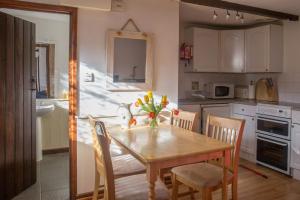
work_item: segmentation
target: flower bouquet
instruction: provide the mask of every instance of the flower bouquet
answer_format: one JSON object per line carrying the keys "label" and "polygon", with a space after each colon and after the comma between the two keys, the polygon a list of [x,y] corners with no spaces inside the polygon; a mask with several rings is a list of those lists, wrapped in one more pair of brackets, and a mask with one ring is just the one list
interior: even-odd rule
{"label": "flower bouquet", "polygon": [[148,114],[150,121],[150,127],[154,129],[158,127],[158,123],[157,119],[159,114],[168,104],[167,96],[163,96],[160,103],[155,103],[152,91],[149,91],[144,97],[144,102],[139,98],[135,104],[136,106],[142,108],[140,109],[144,111]]}

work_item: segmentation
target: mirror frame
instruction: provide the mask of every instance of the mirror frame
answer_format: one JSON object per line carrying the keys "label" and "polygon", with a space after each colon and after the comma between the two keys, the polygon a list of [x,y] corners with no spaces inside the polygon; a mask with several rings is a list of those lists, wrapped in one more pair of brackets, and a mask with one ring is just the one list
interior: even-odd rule
{"label": "mirror frame", "polygon": [[[153,39],[152,35],[140,32],[119,31],[109,30],[107,33],[107,66],[106,85],[106,89],[110,91],[116,91],[114,92],[123,91],[138,91],[153,90],[153,67],[154,69],[153,62]],[[114,65],[114,42],[115,38],[137,39],[146,41],[146,52],[145,79],[145,83],[113,83]]]}
{"label": "mirror frame", "polygon": [[[45,43],[37,43],[36,46],[36,48],[46,48],[46,61],[47,67],[46,65],[47,81],[47,96],[49,99],[54,98],[54,94],[55,86],[54,88],[55,70],[55,44]],[[37,81],[37,84],[39,84],[39,81]],[[37,88],[37,92],[39,92],[38,90],[38,86]],[[38,76],[37,78],[39,79],[39,75],[36,76]]]}

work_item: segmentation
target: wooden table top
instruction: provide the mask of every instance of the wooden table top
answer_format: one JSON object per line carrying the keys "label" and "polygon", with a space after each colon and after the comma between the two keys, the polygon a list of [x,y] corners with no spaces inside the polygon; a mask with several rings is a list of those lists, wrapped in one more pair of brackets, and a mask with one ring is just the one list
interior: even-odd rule
{"label": "wooden table top", "polygon": [[156,131],[147,126],[135,127],[128,129],[122,129],[120,126],[108,128],[108,132],[111,137],[123,146],[135,154],[143,161],[146,163],[177,158],[180,157],[195,155],[204,154],[212,152],[220,151],[233,148],[233,146],[229,144],[219,141],[197,133],[180,128],[171,125],[161,124]]}

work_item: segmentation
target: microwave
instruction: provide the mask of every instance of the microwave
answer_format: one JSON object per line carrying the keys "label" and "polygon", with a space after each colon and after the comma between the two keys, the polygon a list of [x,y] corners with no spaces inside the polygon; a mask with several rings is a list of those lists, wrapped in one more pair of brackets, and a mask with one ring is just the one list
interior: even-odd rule
{"label": "microwave", "polygon": [[216,99],[229,99],[234,98],[234,88],[235,90],[234,84],[230,84],[216,83],[209,83],[208,85],[207,83],[206,90],[207,98]]}

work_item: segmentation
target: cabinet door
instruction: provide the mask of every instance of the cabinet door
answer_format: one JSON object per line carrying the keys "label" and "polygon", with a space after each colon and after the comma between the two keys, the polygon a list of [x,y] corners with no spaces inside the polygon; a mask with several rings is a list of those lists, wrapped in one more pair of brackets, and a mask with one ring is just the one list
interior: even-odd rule
{"label": "cabinet door", "polygon": [[296,169],[300,170],[300,125],[293,125],[292,130],[291,147],[291,167]]}
{"label": "cabinet door", "polygon": [[246,72],[264,72],[268,71],[268,67],[269,51],[269,37],[270,31],[269,26],[261,26],[263,27],[259,27],[246,30],[245,36],[246,38],[245,42],[246,48],[246,54],[245,58],[246,64]]}
{"label": "cabinet door", "polygon": [[236,72],[234,73],[244,72],[244,60],[245,54],[244,56],[245,47],[244,43],[245,31],[243,30],[227,30],[225,31],[221,31],[221,72]]}
{"label": "cabinet door", "polygon": [[241,146],[241,150],[243,151],[254,155],[256,151],[256,142],[255,123],[255,118],[253,117],[236,114],[232,114],[234,118],[243,119],[246,121],[245,124],[244,134],[243,134]]}
{"label": "cabinet door", "polygon": [[219,31],[214,30],[197,28],[198,29],[194,29],[194,50],[193,67],[195,71],[204,72],[215,72],[219,71],[219,59],[220,61],[219,52]]}

